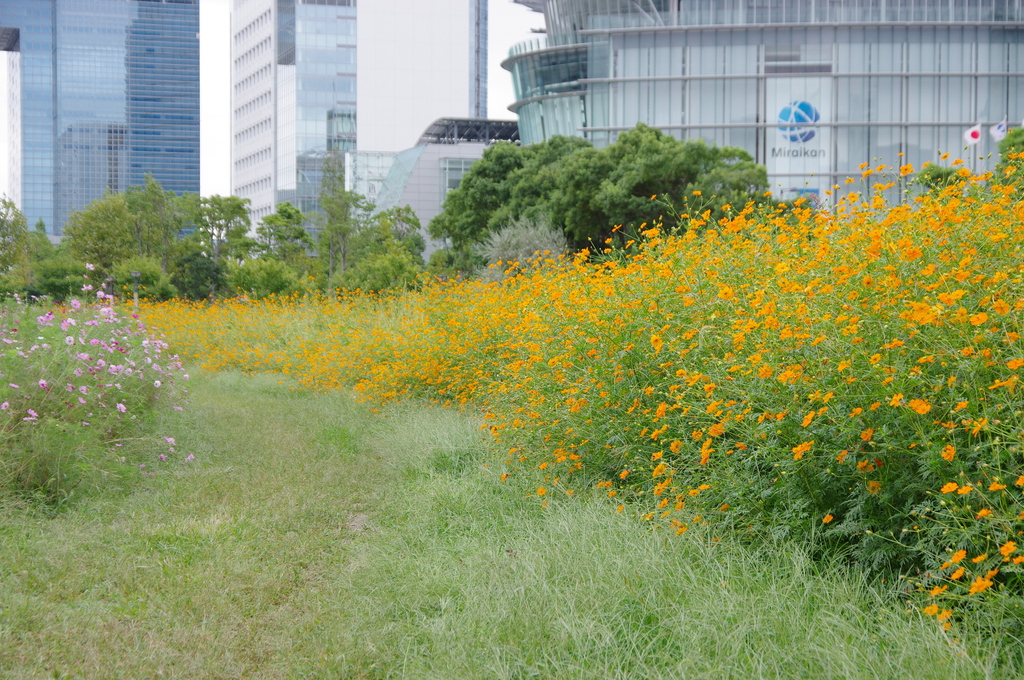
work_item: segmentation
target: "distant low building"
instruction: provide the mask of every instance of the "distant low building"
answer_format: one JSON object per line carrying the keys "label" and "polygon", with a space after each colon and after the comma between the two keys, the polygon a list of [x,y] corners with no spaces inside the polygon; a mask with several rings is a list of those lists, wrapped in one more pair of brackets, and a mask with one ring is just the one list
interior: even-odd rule
{"label": "distant low building", "polygon": [[[439,119],[426,129],[416,146],[395,155],[386,178],[380,187],[375,203],[377,211],[409,205],[416,213],[425,232],[430,220],[440,213],[445,194],[458,187],[462,178],[474,162],[479,159],[490,144],[497,141],[519,142],[517,122],[480,119]],[[444,244],[431,242],[428,236],[426,257]]]}

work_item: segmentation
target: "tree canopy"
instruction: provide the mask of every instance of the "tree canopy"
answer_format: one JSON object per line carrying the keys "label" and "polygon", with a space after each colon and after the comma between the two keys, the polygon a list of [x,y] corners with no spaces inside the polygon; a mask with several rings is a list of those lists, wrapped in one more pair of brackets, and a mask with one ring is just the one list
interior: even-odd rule
{"label": "tree canopy", "polygon": [[698,140],[682,141],[642,124],[620,135],[614,144],[599,150],[579,138],[555,137],[543,143],[521,148],[509,143],[498,143],[489,148],[444,201],[443,210],[429,225],[432,237],[448,239],[456,251],[468,250],[510,224],[513,219],[547,219],[552,225],[562,229],[572,244],[579,248],[608,237],[616,227],[634,227],[661,219],[689,218],[709,210],[711,219],[720,215],[726,205],[742,207],[749,201],[764,201],[768,174],[745,150],[735,147],[717,147]]}

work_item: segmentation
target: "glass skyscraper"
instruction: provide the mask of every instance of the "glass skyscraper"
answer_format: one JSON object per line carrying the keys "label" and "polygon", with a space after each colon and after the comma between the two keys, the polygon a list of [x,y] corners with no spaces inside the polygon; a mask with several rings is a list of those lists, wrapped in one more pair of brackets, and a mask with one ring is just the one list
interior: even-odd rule
{"label": "glass skyscraper", "polygon": [[10,68],[11,97],[20,97],[20,109],[11,121],[11,138],[20,142],[20,152],[12,165],[12,187],[30,225],[42,218],[50,235],[60,236],[69,212],[81,209],[105,191],[119,192],[142,183],[148,171],[166,188],[179,192],[199,192],[199,0],[0,0],[0,48],[14,54]]}
{"label": "glass skyscraper", "polygon": [[361,149],[378,152],[396,152],[412,146],[429,123],[442,116],[486,117],[487,0],[437,0],[431,3],[392,0],[232,0],[232,193],[250,200],[254,225],[276,210],[276,204],[289,201],[305,212],[317,212],[322,168],[326,155]]}
{"label": "glass skyscraper", "polygon": [[641,121],[679,138],[701,138],[717,144],[742,147],[767,168],[773,190],[785,197],[804,195],[823,197],[828,187],[860,173],[861,163],[899,165],[941,161],[941,151],[964,159],[978,172],[994,167],[996,144],[986,132],[980,143],[965,150],[964,131],[980,122],[986,128],[1006,119],[1012,126],[1024,116],[1024,0],[613,0],[516,0],[546,14],[547,38],[514,47],[504,66],[513,74],[521,137],[528,144],[559,134],[582,136],[602,147]]}

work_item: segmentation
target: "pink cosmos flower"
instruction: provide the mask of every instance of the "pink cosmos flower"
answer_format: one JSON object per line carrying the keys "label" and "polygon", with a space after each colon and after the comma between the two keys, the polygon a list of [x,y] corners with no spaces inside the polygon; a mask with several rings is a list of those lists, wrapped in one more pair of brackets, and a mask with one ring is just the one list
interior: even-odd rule
{"label": "pink cosmos flower", "polygon": [[125,405],[121,403],[116,403],[116,407],[121,413],[125,413],[127,409]]}

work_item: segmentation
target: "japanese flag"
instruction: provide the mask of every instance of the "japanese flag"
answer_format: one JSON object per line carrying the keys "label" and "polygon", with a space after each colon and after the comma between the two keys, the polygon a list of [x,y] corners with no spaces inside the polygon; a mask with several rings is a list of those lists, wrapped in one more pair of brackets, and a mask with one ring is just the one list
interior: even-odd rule
{"label": "japanese flag", "polygon": [[1001,122],[990,127],[989,132],[994,141],[999,142],[1007,136],[1007,119],[1005,118]]}
{"label": "japanese flag", "polygon": [[981,139],[981,127],[980,123],[966,130],[963,136],[966,144],[971,145],[979,143]]}

